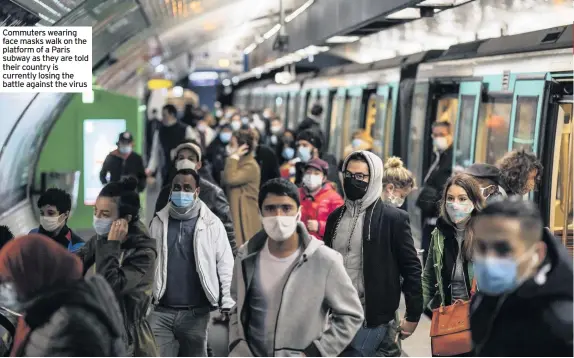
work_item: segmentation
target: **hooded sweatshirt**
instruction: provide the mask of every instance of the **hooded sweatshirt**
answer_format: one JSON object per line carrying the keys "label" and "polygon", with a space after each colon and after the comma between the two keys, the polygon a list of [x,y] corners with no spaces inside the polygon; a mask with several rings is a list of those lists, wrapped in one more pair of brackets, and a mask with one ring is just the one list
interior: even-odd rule
{"label": "hooded sweatshirt", "polygon": [[[343,255],[346,270],[352,281],[355,288],[358,292],[361,302],[364,306],[365,293],[364,284],[362,254],[363,245],[362,241],[363,231],[363,225],[367,208],[380,198],[382,193],[382,186],[383,164],[381,159],[373,153],[366,151],[358,151],[353,153],[359,153],[366,159],[369,169],[369,182],[366,193],[363,198],[355,201],[349,200],[345,192],[345,204],[346,208],[340,221],[333,242],[333,248]],[[343,165],[343,169],[347,168],[349,155]]]}

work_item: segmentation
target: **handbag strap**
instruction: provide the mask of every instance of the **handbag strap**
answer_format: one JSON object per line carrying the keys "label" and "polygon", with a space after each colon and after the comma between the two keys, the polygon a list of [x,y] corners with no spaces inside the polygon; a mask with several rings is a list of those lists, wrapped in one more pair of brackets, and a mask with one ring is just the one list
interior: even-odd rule
{"label": "handbag strap", "polygon": [[477,283],[475,278],[473,278],[471,286],[470,294],[471,298],[476,293],[477,289]]}

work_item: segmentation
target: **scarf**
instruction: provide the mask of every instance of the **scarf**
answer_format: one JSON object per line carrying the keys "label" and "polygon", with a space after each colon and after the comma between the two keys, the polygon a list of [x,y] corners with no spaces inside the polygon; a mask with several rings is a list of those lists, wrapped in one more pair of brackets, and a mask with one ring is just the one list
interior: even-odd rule
{"label": "scarf", "polygon": [[169,205],[169,216],[174,219],[181,221],[187,221],[199,215],[199,211],[201,206],[199,203],[200,199],[196,197],[191,207],[178,207],[174,205],[170,200]]}

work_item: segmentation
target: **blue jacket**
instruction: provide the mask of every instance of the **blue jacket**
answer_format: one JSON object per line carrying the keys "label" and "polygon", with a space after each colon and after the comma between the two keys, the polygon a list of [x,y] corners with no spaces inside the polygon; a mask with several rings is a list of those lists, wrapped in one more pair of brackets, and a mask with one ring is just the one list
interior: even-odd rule
{"label": "blue jacket", "polygon": [[39,233],[47,236],[53,239],[67,248],[71,252],[75,252],[79,250],[85,243],[85,242],[82,238],[75,234],[65,225],[60,232],[56,237],[51,236],[49,232],[45,231],[41,226],[30,231],[30,234],[35,233]]}

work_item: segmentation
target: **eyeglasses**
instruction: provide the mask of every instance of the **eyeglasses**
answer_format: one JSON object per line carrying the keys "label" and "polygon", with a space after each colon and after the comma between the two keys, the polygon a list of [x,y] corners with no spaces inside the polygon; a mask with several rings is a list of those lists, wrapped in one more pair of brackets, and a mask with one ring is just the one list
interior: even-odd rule
{"label": "eyeglasses", "polygon": [[352,173],[348,171],[345,171],[344,176],[346,178],[353,178],[357,180],[362,181],[366,178],[367,178],[371,175],[360,173]]}

